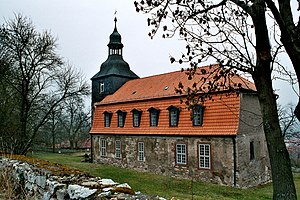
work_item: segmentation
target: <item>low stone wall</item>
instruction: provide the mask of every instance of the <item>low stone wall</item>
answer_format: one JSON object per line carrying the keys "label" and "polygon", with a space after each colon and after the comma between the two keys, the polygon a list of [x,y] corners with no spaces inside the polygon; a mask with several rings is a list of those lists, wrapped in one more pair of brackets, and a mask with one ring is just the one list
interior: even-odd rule
{"label": "low stone wall", "polygon": [[[47,166],[49,169],[41,169],[32,164],[18,160],[5,157],[0,157],[0,174],[1,171],[10,169],[12,175],[23,187],[27,197],[35,199],[50,200],[81,199],[115,199],[113,200],[124,199],[128,200],[135,199],[155,199],[164,200],[164,198],[153,196],[144,195],[139,192],[135,192],[127,183],[119,184],[110,179],[102,179],[99,177],[92,177],[83,173],[68,174],[63,172],[59,175],[51,173],[51,166]],[[53,166],[54,170],[57,171],[58,166]]]}

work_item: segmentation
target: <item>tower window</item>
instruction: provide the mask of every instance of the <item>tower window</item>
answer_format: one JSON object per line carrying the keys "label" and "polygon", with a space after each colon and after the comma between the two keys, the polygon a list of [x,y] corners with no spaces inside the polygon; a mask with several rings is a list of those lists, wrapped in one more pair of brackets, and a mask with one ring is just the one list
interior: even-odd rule
{"label": "tower window", "polygon": [[104,93],[105,89],[104,84],[105,83],[101,82],[99,84],[99,91],[100,93]]}

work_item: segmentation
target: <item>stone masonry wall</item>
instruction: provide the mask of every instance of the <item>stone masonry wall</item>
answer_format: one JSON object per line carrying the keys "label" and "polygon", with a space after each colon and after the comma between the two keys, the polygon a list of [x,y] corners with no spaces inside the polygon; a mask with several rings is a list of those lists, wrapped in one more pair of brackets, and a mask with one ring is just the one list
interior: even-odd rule
{"label": "stone masonry wall", "polygon": [[[241,103],[240,120],[238,134],[236,139],[237,145],[237,185],[242,188],[246,187],[250,187],[269,182],[271,181],[271,170],[270,166],[268,153],[265,136],[264,134],[260,108],[257,96],[256,94],[241,94]],[[252,147],[250,147],[250,143],[252,143]],[[251,151],[250,148],[254,148]]]}
{"label": "stone masonry wall", "polygon": [[[114,165],[126,168],[135,169],[139,171],[148,171],[168,176],[184,178],[193,178],[193,179],[225,185],[233,186],[233,145],[231,137],[176,137],[154,136],[144,136],[146,135],[136,136],[106,135],[101,135],[97,136],[93,136],[94,162]],[[198,144],[210,144],[211,148],[211,169],[200,169],[199,167]],[[187,144],[187,165],[179,165],[175,163],[175,152],[176,144]],[[138,149],[137,151],[138,142],[144,142],[145,152],[145,161],[138,161]],[[118,139],[121,143],[121,158],[116,158],[115,153],[115,143]],[[105,156],[100,156],[101,147],[100,146],[101,140],[106,140],[106,149]]]}
{"label": "stone masonry wall", "polygon": [[[117,183],[110,179],[102,179],[99,177],[92,177],[83,173],[77,173],[71,174],[63,172],[59,175],[54,175],[51,171],[39,168],[29,163],[18,160],[5,157],[0,157],[0,174],[1,171],[10,169],[11,174],[19,184],[23,186],[27,198],[31,199],[54,200],[66,200],[71,199],[75,200],[92,199],[115,199],[113,200],[124,199],[130,200],[137,199],[151,199],[163,200],[165,199],[157,196],[150,196],[142,194],[139,192],[135,193],[127,183],[121,184]],[[53,170],[59,170],[57,165],[53,166]],[[52,167],[47,165],[48,169]]]}

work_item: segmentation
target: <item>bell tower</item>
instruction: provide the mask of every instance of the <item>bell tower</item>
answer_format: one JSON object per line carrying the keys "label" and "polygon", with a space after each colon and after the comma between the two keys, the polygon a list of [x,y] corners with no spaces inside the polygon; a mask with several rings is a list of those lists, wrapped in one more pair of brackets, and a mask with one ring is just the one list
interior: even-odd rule
{"label": "bell tower", "polygon": [[108,47],[108,57],[106,61],[100,65],[100,71],[94,75],[91,79],[92,83],[92,107],[95,102],[99,102],[103,100],[106,96],[114,93],[118,89],[126,82],[130,80],[139,78],[135,73],[131,71],[128,62],[124,61],[122,53],[123,53],[123,45],[121,41],[121,36],[117,30],[117,18],[114,19],[115,25],[113,32],[110,36]]}

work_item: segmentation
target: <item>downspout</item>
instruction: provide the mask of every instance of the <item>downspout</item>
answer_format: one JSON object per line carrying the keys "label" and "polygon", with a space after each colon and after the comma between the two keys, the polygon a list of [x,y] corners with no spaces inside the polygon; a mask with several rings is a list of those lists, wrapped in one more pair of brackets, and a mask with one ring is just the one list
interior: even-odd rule
{"label": "downspout", "polygon": [[91,142],[91,147],[89,148],[91,148],[90,150],[91,154],[90,152],[91,156],[90,162],[93,163],[93,136],[94,135],[90,134],[91,140],[90,138]]}
{"label": "downspout", "polygon": [[233,169],[233,184],[235,188],[237,184],[236,185],[237,167],[237,158],[236,143],[236,136],[234,136],[232,137],[233,147],[233,166],[234,164]]}

